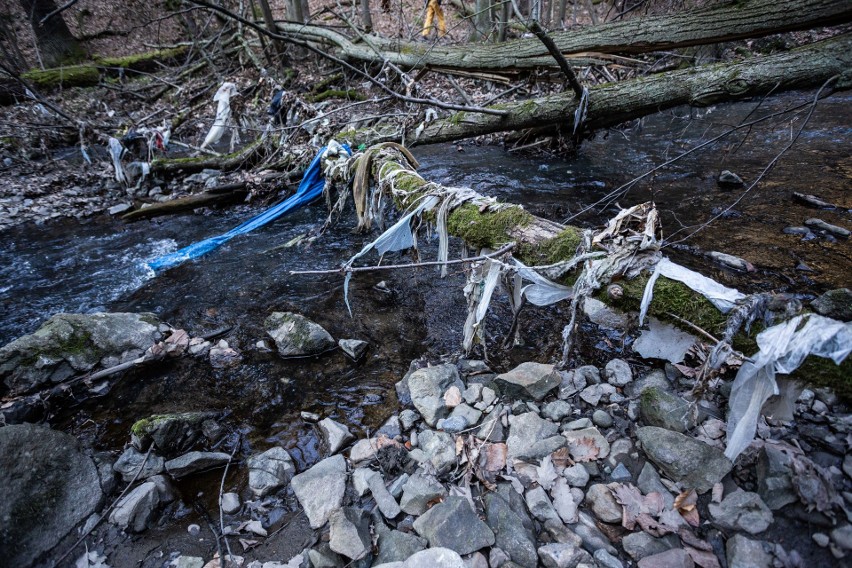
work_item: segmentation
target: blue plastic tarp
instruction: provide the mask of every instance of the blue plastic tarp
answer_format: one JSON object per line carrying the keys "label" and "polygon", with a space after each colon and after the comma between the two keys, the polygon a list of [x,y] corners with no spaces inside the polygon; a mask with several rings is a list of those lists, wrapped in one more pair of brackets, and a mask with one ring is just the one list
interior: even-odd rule
{"label": "blue plastic tarp", "polygon": [[[172,253],[157,258],[149,262],[148,266],[156,272],[161,272],[189,260],[197,258],[213,250],[236,236],[244,234],[266,225],[281,216],[291,211],[307,204],[322,195],[324,185],[321,158],[327,147],[323,146],[308,167],[295,194],[279,204],[248,220],[226,233],[197,242]],[[344,143],[343,148],[351,155],[351,149]]]}

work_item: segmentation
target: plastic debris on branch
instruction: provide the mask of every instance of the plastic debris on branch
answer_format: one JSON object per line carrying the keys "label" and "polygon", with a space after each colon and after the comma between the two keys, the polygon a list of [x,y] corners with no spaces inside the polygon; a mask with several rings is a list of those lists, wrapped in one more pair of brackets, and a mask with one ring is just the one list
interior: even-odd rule
{"label": "plastic debris on branch", "polygon": [[248,233],[269,223],[292,210],[304,206],[322,195],[325,183],[322,167],[322,161],[329,158],[336,157],[342,152],[347,156],[352,153],[348,145],[341,145],[332,141],[329,145],[321,148],[308,167],[298,188],[296,193],[279,204],[248,220],[224,234],[209,238],[192,244],[177,251],[158,258],[148,263],[149,267],[156,272],[160,272],[178,265],[188,260],[197,258],[215,249],[236,236]]}
{"label": "plastic debris on branch", "polygon": [[[213,124],[200,148],[205,148],[218,142],[227,130],[230,123],[231,115],[230,98],[239,94],[236,85],[231,82],[224,82],[217,91],[213,98],[214,102],[218,103],[216,115]],[[236,136],[237,129],[233,129],[232,136]],[[233,138],[231,143],[232,147],[235,141]]]}
{"label": "plastic debris on branch", "polygon": [[765,403],[772,395],[779,394],[776,374],[791,374],[800,366],[807,356],[812,355],[831,359],[835,364],[840,364],[852,351],[852,322],[842,322],[814,314],[804,314],[762,331],[756,339],[760,351],[752,357],[753,362],[747,362],[740,368],[732,388],[729,404],[726,456],[733,461],[754,439],[758,421]]}

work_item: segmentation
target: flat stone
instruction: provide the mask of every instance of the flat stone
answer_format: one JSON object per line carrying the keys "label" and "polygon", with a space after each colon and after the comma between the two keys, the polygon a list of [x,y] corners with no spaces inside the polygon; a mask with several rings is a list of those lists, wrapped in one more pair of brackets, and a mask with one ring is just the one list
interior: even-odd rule
{"label": "flat stone", "polygon": [[205,562],[201,557],[185,556],[182,555],[175,559],[173,564],[174,568],[203,568]]}
{"label": "flat stone", "polygon": [[455,440],[451,435],[444,432],[431,431],[427,429],[419,434],[419,446],[426,454],[430,463],[438,475],[448,472],[456,463]]}
{"label": "flat stone", "polygon": [[510,429],[507,441],[508,459],[516,458],[530,460],[535,460],[545,457],[566,444],[565,438],[558,435],[559,425],[543,419],[533,412],[529,412],[516,416],[509,416]]}
{"label": "flat stone", "polygon": [[356,361],[360,359],[365,354],[369,344],[365,341],[354,339],[339,339],[338,344],[341,349],[347,356]]}
{"label": "flat stone", "polygon": [[[322,543],[314,548],[310,549],[307,553],[309,564],[312,568],[343,568],[346,563],[342,557],[333,551],[327,543]],[[218,565],[216,565],[210,568],[218,568]]]}
{"label": "flat stone", "polygon": [[624,393],[632,399],[639,398],[644,390],[648,388],[655,387],[659,388],[668,392],[672,392],[672,385],[663,370],[659,369],[654,369],[628,385],[624,389]]}
{"label": "flat stone", "polygon": [[553,543],[542,546],[538,550],[538,555],[543,565],[548,568],[575,568],[582,562],[589,560],[593,561],[588,552],[582,549],[567,544],[557,543]]}
{"label": "flat stone", "polygon": [[346,486],[346,462],[342,455],[335,455],[321,461],[306,471],[295,476],[291,482],[291,486],[309,520],[311,528],[318,529],[324,525],[333,511],[341,507]]}
{"label": "flat stone", "polygon": [[121,203],[113,206],[108,209],[109,215],[113,216],[118,215],[127,211],[132,208],[132,204],[128,203]]}
{"label": "flat stone", "polygon": [[334,454],[344,447],[355,438],[346,426],[327,417],[317,423],[324,439],[328,447],[330,454]]}
{"label": "flat stone", "polygon": [[614,482],[626,482],[632,480],[633,477],[631,473],[623,463],[618,463],[612,471],[610,475],[610,479]]}
{"label": "flat stone", "polygon": [[335,552],[353,560],[357,560],[365,556],[371,549],[371,542],[369,518],[365,511],[351,507],[345,507],[332,512],[329,517],[330,531],[329,547]]}
{"label": "flat stone", "polygon": [[359,497],[363,497],[370,489],[369,481],[379,474],[375,471],[367,468],[359,467],[352,472],[352,483],[356,493]]}
{"label": "flat stone", "polygon": [[588,384],[585,377],[577,372],[580,370],[570,370],[561,373],[562,378],[557,395],[560,400],[565,400],[571,397],[585,388]]}
{"label": "flat stone", "polygon": [[3,554],[0,564],[12,567],[30,566],[39,555],[56,547],[63,538],[99,508],[103,495],[96,465],[92,459],[83,452],[78,441],[72,435],[31,424],[3,426],[0,430],[0,470],[2,474],[0,485],[0,548]]}
{"label": "flat stone", "polygon": [[525,492],[525,500],[529,511],[539,522],[544,522],[551,519],[556,520],[561,519],[553,506],[545,490],[540,485],[530,489]]}
{"label": "flat stone", "polygon": [[585,497],[587,502],[595,515],[602,521],[608,523],[620,523],[622,519],[622,506],[618,504],[608,487],[602,484],[594,484],[587,491]]}
{"label": "flat stone", "polygon": [[834,235],[846,238],[852,235],[852,232],[842,227],[831,224],[819,218],[811,218],[804,221],[806,226],[825,231]]}
{"label": "flat stone", "polygon": [[447,417],[450,409],[446,406],[443,396],[445,391],[453,386],[465,388],[459,377],[457,369],[454,365],[446,364],[415,370],[408,378],[408,386],[412,403],[430,427],[435,427],[438,420]]}
{"label": "flat stone", "polygon": [[373,562],[375,566],[391,562],[403,562],[414,554],[427,548],[428,543],[425,539],[414,534],[390,529],[383,523],[376,523],[375,527],[376,545],[378,552]]}
{"label": "flat stone", "polygon": [[504,395],[514,398],[531,398],[538,401],[542,400],[550,391],[560,385],[562,378],[552,365],[530,362],[524,362],[506,373],[500,374],[496,377],[494,384]]}
{"label": "flat stone", "polygon": [[466,564],[458,553],[451,549],[440,547],[434,547],[416,553],[410,557],[400,565],[400,568],[467,568]]}
{"label": "flat stone", "polygon": [[230,461],[230,455],[222,452],[207,452],[193,451],[171,460],[165,462],[165,468],[173,477],[178,478],[183,477],[201,471],[225,465]]}
{"label": "flat stone", "polygon": [[595,425],[601,428],[610,428],[613,424],[613,419],[611,415],[602,410],[598,409],[594,411],[592,416],[592,420]]}
{"label": "flat stone", "polygon": [[573,466],[567,467],[563,470],[562,475],[572,487],[577,487],[582,488],[586,486],[590,478],[588,470],[580,464],[574,464]]}
{"label": "flat stone", "polygon": [[[450,414],[447,420],[451,420],[460,418],[464,420],[469,428],[478,424],[483,414],[481,411],[474,408],[465,403],[462,403],[455,407]],[[444,430],[448,431],[445,424]]]}
{"label": "flat stone", "polygon": [[161,505],[174,500],[174,495],[167,480],[162,476],[154,476],[144,483],[138,486],[120,500],[110,514],[109,518],[110,522],[129,532],[143,532],[154,519],[157,512]]}
{"label": "flat stone", "polygon": [[269,336],[273,339],[280,355],[284,357],[300,357],[317,355],[335,347],[336,343],[332,337],[324,328],[300,314],[289,312],[273,312],[264,322],[264,328]]}
{"label": "flat stone", "polygon": [[793,487],[792,480],[791,458],[783,452],[770,444],[766,444],[760,451],[755,469],[757,476],[757,493],[768,507],[772,510],[777,510],[788,504],[798,501],[797,495]]}
{"label": "flat stone", "polygon": [[565,418],[571,415],[573,409],[572,405],[562,400],[558,400],[547,403],[542,410],[542,416],[547,419],[556,422],[560,422]]}
{"label": "flat stone", "polygon": [[642,558],[638,563],[638,568],[694,568],[695,565],[692,559],[686,551],[680,548],[676,548],[663,552]]}
{"label": "flat stone", "polygon": [[818,314],[845,322],[852,321],[852,291],[848,288],[843,288],[829,291],[823,294],[812,302],[811,306]]}
{"label": "flat stone", "polygon": [[[154,475],[162,473],[165,468],[165,462],[162,457],[152,452],[146,458],[146,454],[142,453],[130,445],[119,457],[113,465],[113,470],[121,475],[123,481],[129,482],[135,478],[138,480],[143,480]],[[142,469],[140,473],[140,466]],[[139,474],[137,478],[137,471]]]}
{"label": "flat stone", "polygon": [[373,496],[380,511],[385,518],[389,519],[393,519],[399,515],[401,510],[398,504],[387,488],[381,475],[377,473],[368,480],[370,491]]}
{"label": "flat stone", "polygon": [[454,496],[449,496],[441,503],[434,506],[412,523],[415,531],[429,541],[430,547],[442,547],[449,548],[460,554],[468,554],[495,543],[495,536],[491,529],[479,518],[466,498]]}
{"label": "flat stone", "polygon": [[400,506],[403,511],[412,515],[422,515],[428,508],[428,504],[447,495],[446,489],[433,476],[420,473],[414,473],[403,486],[403,494],[400,500]]}
{"label": "flat stone", "polygon": [[229,514],[233,514],[240,510],[241,506],[239,495],[237,493],[230,492],[222,494],[221,506],[224,513]]}
{"label": "flat stone", "polygon": [[495,492],[490,492],[485,495],[484,500],[486,512],[486,522],[495,534],[495,543],[512,561],[521,566],[529,568],[535,568],[537,564],[537,556],[535,544],[535,535],[525,524],[523,518],[512,508],[508,502]]}
{"label": "flat stone", "polygon": [[468,422],[463,416],[451,416],[447,418],[439,420],[437,424],[438,428],[449,434],[457,434],[468,428]]}
{"label": "flat stone", "polygon": [[584,417],[563,424],[560,428],[561,431],[565,432],[567,431],[580,430],[593,427],[592,421],[588,418]]}
{"label": "flat stone", "polygon": [[671,479],[679,483],[685,488],[693,488],[700,494],[706,493],[731,470],[732,464],[721,451],[695,439],[662,428],[649,426],[637,429],[636,433],[648,458],[653,462]]}
{"label": "flat stone", "polygon": [[758,541],[751,540],[741,534],[735,534],[727,540],[726,547],[726,552],[728,568],[769,568],[773,566],[773,557],[764,548],[763,544]]}
{"label": "flat stone", "polygon": [[489,414],[485,415],[479,427],[475,432],[475,438],[495,443],[504,442],[506,439],[503,423],[501,417],[505,408],[501,405],[497,405]]}
{"label": "flat stone", "polygon": [[471,383],[462,393],[464,399],[467,404],[473,405],[480,401],[482,397],[482,392],[485,387],[480,383]]}
{"label": "flat stone", "polygon": [[276,446],[260,454],[250,457],[247,461],[249,472],[249,487],[256,497],[265,496],[274,490],[283,486],[288,482],[295,472],[295,468],[291,457],[284,448]]}
{"label": "flat stone", "polygon": [[716,525],[728,530],[737,530],[747,532],[751,534],[757,534],[766,530],[773,521],[773,514],[757,493],[737,490],[725,497],[720,504],[710,503],[708,509]]}
{"label": "flat stone", "polygon": [[595,406],[599,404],[601,400],[608,400],[610,396],[616,393],[616,387],[607,383],[589,385],[579,393],[580,398],[591,406]]}
{"label": "flat stone", "polygon": [[682,398],[656,387],[651,387],[643,390],[640,399],[640,409],[641,415],[646,424],[663,428],[681,433],[688,431],[696,425],[696,417],[692,405]]}
{"label": "flat stone", "polygon": [[630,326],[630,317],[625,313],[615,309],[600,301],[594,298],[588,297],[583,304],[583,310],[590,321],[602,327],[613,330],[622,332],[627,330]]}
{"label": "flat stone", "polygon": [[606,439],[597,428],[592,427],[579,430],[572,430],[563,432],[562,435],[566,441],[568,449],[574,461],[582,462],[605,458],[609,455],[610,449],[610,445]]}
{"label": "flat stone", "polygon": [[627,554],[636,562],[646,557],[658,554],[679,546],[678,539],[671,534],[661,538],[656,538],[645,532],[639,531],[625,535],[621,542],[622,546]]}
{"label": "flat stone", "polygon": [[631,346],[643,359],[661,359],[666,360],[674,364],[681,363],[689,350],[697,341],[694,336],[670,324],[651,317],[648,322],[648,329],[643,330]]}
{"label": "flat stone", "polygon": [[621,359],[616,358],[609,361],[606,365],[604,370],[604,374],[608,383],[616,387],[624,387],[633,380],[632,371],[628,363]]}

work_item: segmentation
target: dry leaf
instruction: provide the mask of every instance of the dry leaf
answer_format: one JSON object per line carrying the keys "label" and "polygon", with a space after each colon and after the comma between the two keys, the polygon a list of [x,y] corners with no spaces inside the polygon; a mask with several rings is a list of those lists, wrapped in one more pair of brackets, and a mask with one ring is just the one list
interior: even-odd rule
{"label": "dry leaf", "polygon": [[563,447],[555,451],[551,454],[551,458],[553,463],[556,467],[563,468],[572,466],[574,463],[570,456],[569,448]]}
{"label": "dry leaf", "polygon": [[615,499],[623,508],[622,525],[629,530],[633,530],[637,523],[642,524],[656,525],[652,518],[659,516],[664,506],[664,501],[659,493],[653,492],[646,496],[642,495],[638,488],[630,484],[612,483],[607,486],[612,493]]}
{"label": "dry leaf", "polygon": [[459,456],[462,452],[464,448],[464,438],[461,436],[457,436],[455,440],[455,452],[456,456]]}
{"label": "dry leaf", "polygon": [[480,456],[480,463],[482,468],[489,472],[498,473],[506,467],[507,453],[507,447],[505,443],[498,443],[494,444],[488,444],[483,447]]}
{"label": "dry leaf", "polygon": [[688,523],[694,527],[700,526],[700,517],[696,506],[698,498],[696,491],[694,489],[690,489],[679,494],[674,501],[674,509],[678,511],[684,519]]}
{"label": "dry leaf", "polygon": [[711,498],[712,502],[717,503],[721,503],[724,493],[724,486],[721,482],[717,482],[712,489]]}
{"label": "dry leaf", "polygon": [[462,397],[460,390],[457,386],[451,386],[444,395],[444,404],[449,408],[454,408],[461,403]]}
{"label": "dry leaf", "polygon": [[583,437],[570,441],[569,442],[569,451],[572,459],[578,463],[593,461],[597,459],[601,450],[596,444],[594,439],[587,437]]}
{"label": "dry leaf", "polygon": [[244,551],[248,550],[253,547],[258,545],[260,541],[256,540],[253,540],[241,538],[238,538],[239,541],[242,546]]}
{"label": "dry leaf", "polygon": [[541,460],[541,464],[537,469],[538,482],[541,487],[547,491],[549,491],[555,480],[559,477],[554,467],[550,456],[547,456]]}

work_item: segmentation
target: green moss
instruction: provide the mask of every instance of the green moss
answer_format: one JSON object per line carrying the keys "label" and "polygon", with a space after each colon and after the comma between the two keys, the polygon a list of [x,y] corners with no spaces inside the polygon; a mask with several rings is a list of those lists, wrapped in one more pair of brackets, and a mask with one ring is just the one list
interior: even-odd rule
{"label": "green moss", "polygon": [[313,95],[306,96],[306,101],[316,103],[329,99],[338,98],[359,101],[363,101],[366,97],[353,89],[341,90],[329,89]]}
{"label": "green moss", "polygon": [[143,67],[156,61],[167,61],[175,58],[186,52],[188,46],[180,46],[173,48],[165,49],[142,53],[134,54],[122,57],[95,58],[96,62],[103,67],[136,68]]}
{"label": "green moss", "polygon": [[581,241],[581,235],[578,229],[574,227],[567,227],[555,237],[539,245],[536,252],[541,260],[535,261],[539,264],[551,264],[573,258]]}
{"label": "green moss", "polygon": [[456,113],[455,113],[448,118],[449,122],[454,125],[457,125],[463,122],[467,114],[465,111],[461,111]]}
{"label": "green moss", "polygon": [[528,226],[534,217],[518,206],[508,207],[497,211],[480,213],[476,205],[468,203],[457,208],[448,216],[447,225],[450,233],[461,238],[470,245],[479,248],[496,248],[510,240],[508,233],[510,229]]}
{"label": "green moss", "polygon": [[79,65],[41,70],[33,70],[26,72],[21,75],[23,79],[32,83],[37,87],[42,88],[52,88],[60,86],[90,86],[98,84],[100,77],[100,73],[97,67],[89,64],[90,65]]}

